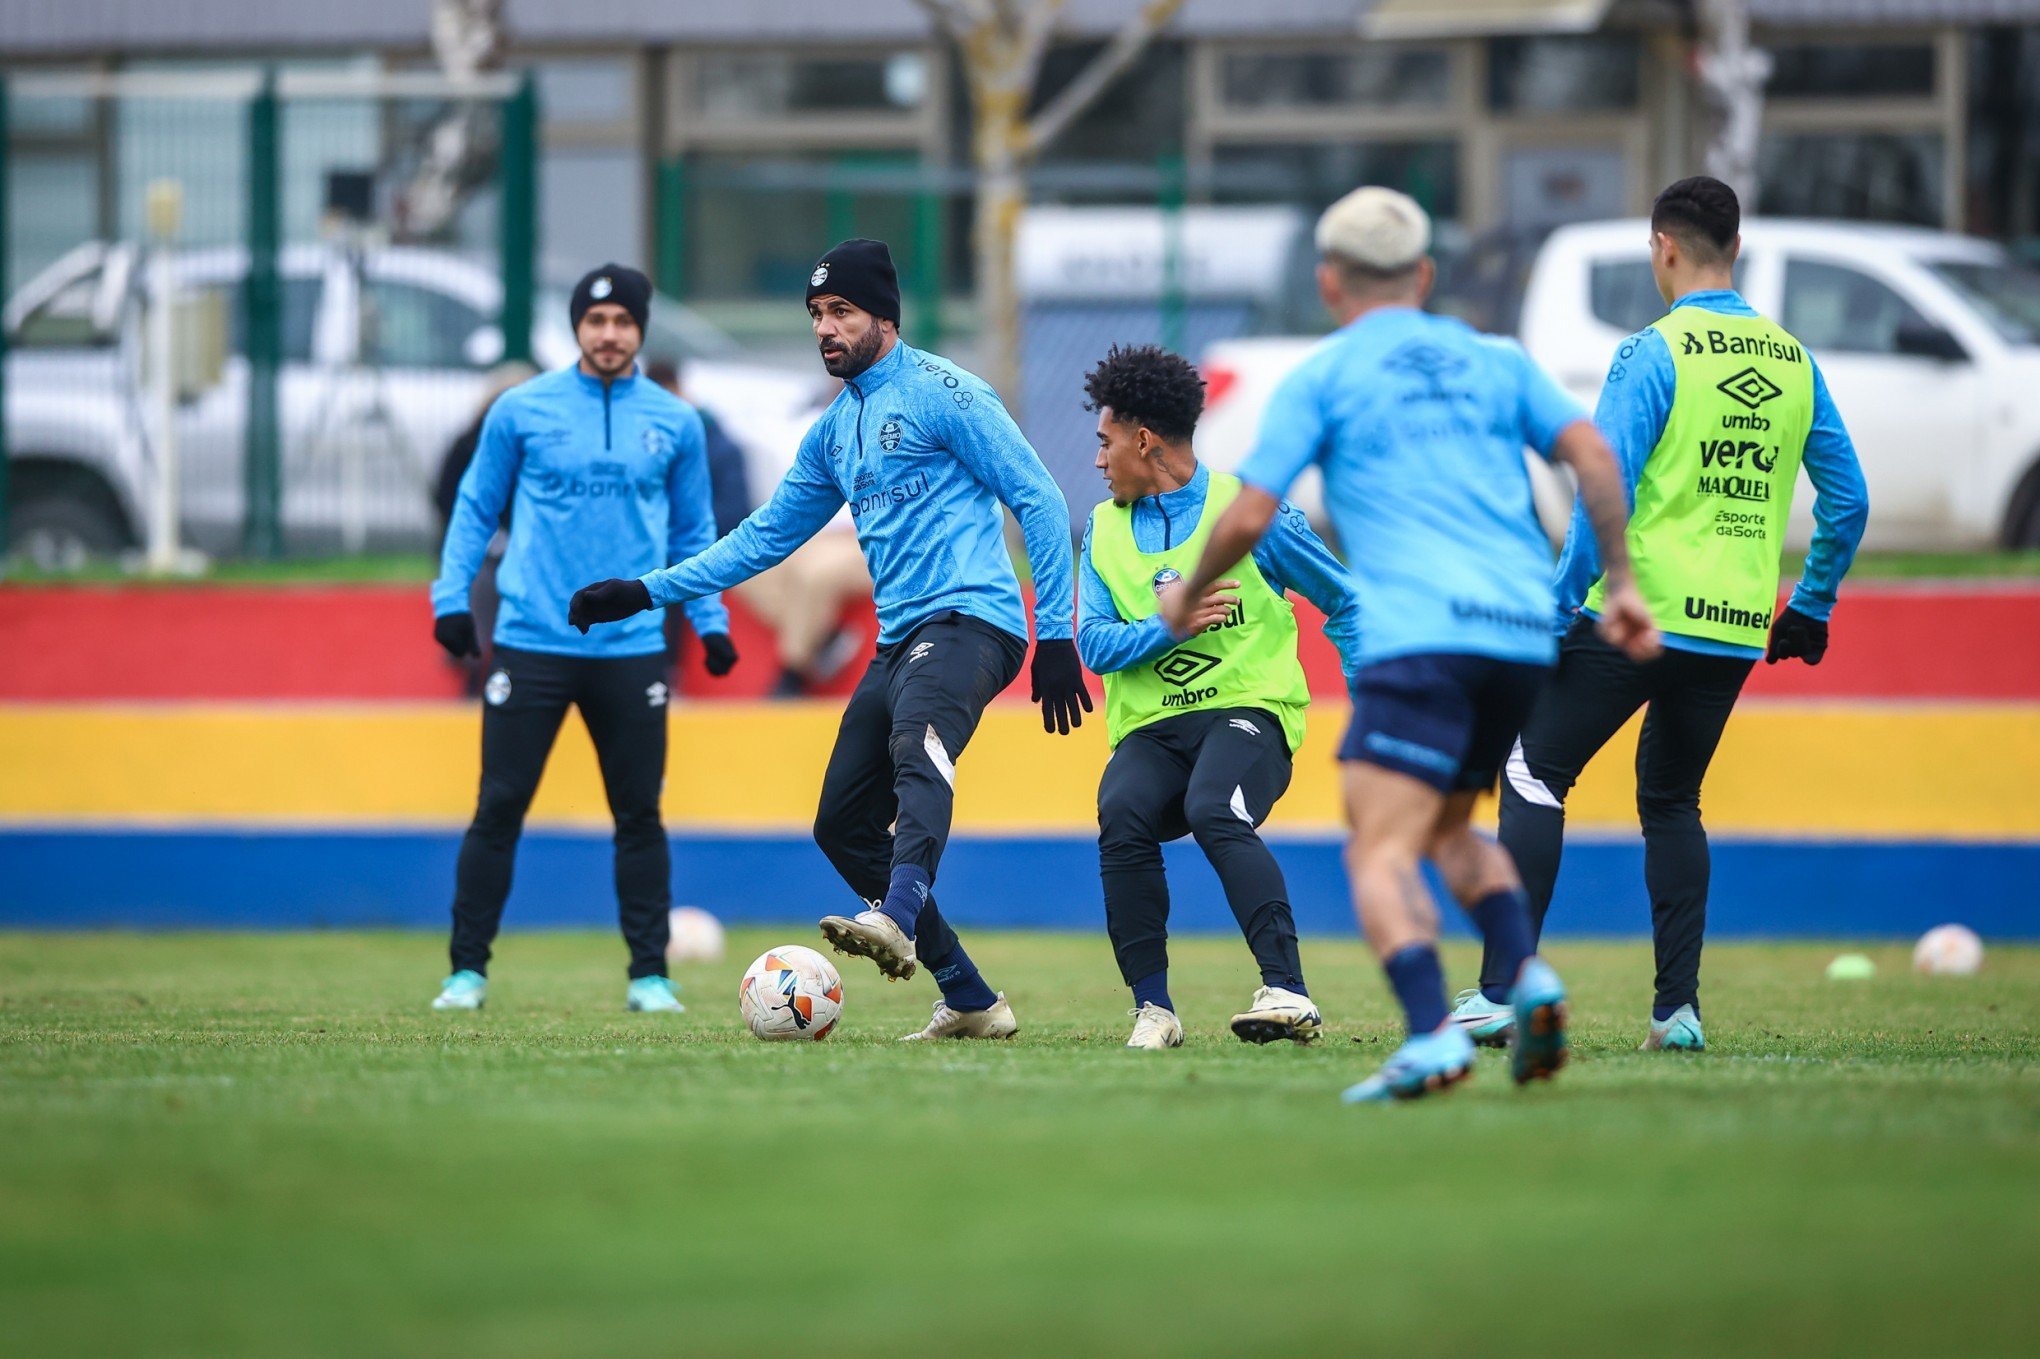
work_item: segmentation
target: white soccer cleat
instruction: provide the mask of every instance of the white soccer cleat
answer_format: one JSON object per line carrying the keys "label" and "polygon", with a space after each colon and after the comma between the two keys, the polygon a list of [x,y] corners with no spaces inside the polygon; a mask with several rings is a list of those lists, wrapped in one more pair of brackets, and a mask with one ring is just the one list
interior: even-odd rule
{"label": "white soccer cleat", "polygon": [[1232,1017],[1229,1027],[1241,1040],[1261,1044],[1282,1040],[1305,1044],[1315,1041],[1322,1032],[1322,1015],[1309,997],[1280,987],[1262,986],[1256,990],[1247,1010]]}
{"label": "white soccer cleat", "polygon": [[1151,1002],[1142,1004],[1133,1014],[1136,1021],[1131,1035],[1125,1044],[1126,1048],[1144,1050],[1163,1050],[1177,1048],[1184,1044],[1184,1032],[1178,1017],[1171,1011]]}
{"label": "white soccer cleat", "polygon": [[877,909],[869,909],[853,917],[831,915],[820,920],[820,929],[825,939],[836,952],[870,958],[890,980],[904,980],[912,977],[919,966],[914,944],[892,918]]}
{"label": "white soccer cleat", "polygon": [[444,981],[440,994],[433,1000],[431,1008],[435,1010],[481,1010],[486,1002],[487,981],[481,974],[472,970],[463,969],[454,973]]}
{"label": "white soccer cleat", "polygon": [[898,1041],[917,1041],[939,1039],[1005,1039],[1013,1037],[1018,1031],[1017,1021],[1003,993],[998,993],[995,1004],[983,1011],[960,1011],[939,1000],[935,1003],[931,1020],[922,1031],[905,1035]]}
{"label": "white soccer cleat", "polygon": [[1465,1031],[1476,1046],[1506,1048],[1512,1040],[1516,1023],[1514,1007],[1507,1001],[1498,1003],[1487,1000],[1479,988],[1470,988],[1459,993],[1449,1017],[1451,1023]]}

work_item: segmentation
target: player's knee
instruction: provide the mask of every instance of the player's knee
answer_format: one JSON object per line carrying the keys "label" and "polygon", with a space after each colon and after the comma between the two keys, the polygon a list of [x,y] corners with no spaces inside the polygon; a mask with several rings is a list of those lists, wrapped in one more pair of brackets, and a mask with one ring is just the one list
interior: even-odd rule
{"label": "player's knee", "polygon": [[932,779],[953,791],[955,779],[953,754],[932,724],[896,727],[890,736],[889,749],[896,778]]}
{"label": "player's knee", "polygon": [[1128,791],[1108,790],[1101,793],[1098,804],[1098,820],[1101,842],[1108,844],[1151,842],[1157,838],[1155,810],[1142,798]]}
{"label": "player's knee", "polygon": [[480,788],[475,819],[476,825],[486,829],[514,830],[521,827],[532,796],[532,791],[503,783],[485,780]]}
{"label": "player's knee", "polygon": [[1700,796],[1698,790],[1655,791],[1647,792],[1640,789],[1637,798],[1639,820],[1645,828],[1664,828],[1697,825],[1700,820]]}
{"label": "player's knee", "polygon": [[1229,796],[1193,793],[1185,799],[1184,814],[1193,836],[1201,843],[1251,834],[1254,829],[1252,814],[1241,795],[1236,792]]}

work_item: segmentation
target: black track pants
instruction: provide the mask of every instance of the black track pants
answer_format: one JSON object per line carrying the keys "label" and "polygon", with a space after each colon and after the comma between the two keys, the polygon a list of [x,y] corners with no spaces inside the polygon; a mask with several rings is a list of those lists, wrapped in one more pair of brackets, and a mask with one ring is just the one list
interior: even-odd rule
{"label": "black track pants", "polygon": [[484,687],[481,782],[476,813],[459,852],[450,955],[453,968],[485,972],[511,885],[514,854],[528,808],[569,705],[578,707],[593,740],[615,826],[614,871],[621,929],[631,954],[629,977],[665,975],[670,903],[670,853],[659,811],[667,744],[668,663],[662,654],[611,658],[579,657],[497,648]]}
{"label": "black track pants", "polygon": [[[1562,853],[1565,798],[1587,763],[1639,707],[1647,707],[1636,754],[1637,804],[1645,846],[1645,880],[1651,903],[1656,960],[1656,1005],[1696,1004],[1710,871],[1709,847],[1699,811],[1702,781],[1753,660],[1668,649],[1655,661],[1638,665],[1599,639],[1590,620],[1580,619],[1566,635],[1555,670],[1533,709],[1501,785],[1500,836],[1522,875],[1539,933],[1550,905]],[[1507,985],[1490,958],[1484,960],[1482,985]]]}
{"label": "black track pants", "polygon": [[1281,870],[1256,830],[1290,784],[1292,759],[1280,724],[1265,710],[1237,708],[1187,713],[1133,731],[1114,750],[1099,789],[1100,863],[1108,930],[1127,985],[1166,969],[1169,901],[1161,844],[1189,833],[1212,864],[1260,969],[1264,984],[1300,990],[1303,984],[1291,906]]}
{"label": "black track pants", "polygon": [[[813,833],[818,845],[857,897],[874,903],[885,897],[895,864],[919,866],[933,882],[952,826],[956,765],[990,701],[1016,678],[1026,651],[1025,641],[981,620],[951,612],[924,623],[900,642],[881,646],[845,708],[825,776]],[[955,946],[955,936],[932,899],[918,918],[916,954],[932,970],[942,966]]]}

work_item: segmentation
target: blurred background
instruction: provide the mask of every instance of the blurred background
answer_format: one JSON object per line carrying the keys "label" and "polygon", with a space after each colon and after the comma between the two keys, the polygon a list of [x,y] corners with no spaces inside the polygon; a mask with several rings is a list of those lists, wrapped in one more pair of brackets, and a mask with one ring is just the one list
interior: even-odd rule
{"label": "blurred background", "polygon": [[[1363,181],[1411,192],[1438,221],[1439,309],[1513,336],[1589,403],[1620,340],[1658,315],[1641,216],[1663,183],[1704,170],[1738,185],[1748,216],[1740,286],[1817,356],[1861,449],[1874,511],[1822,669],[1759,670],[1709,786],[1723,929],[1903,934],[1954,914],[2004,934],[2040,926],[2040,454],[2040,232],[2040,0],[1072,0],[707,3],[702,0],[363,0],[341,7],[193,0],[178,5],[69,2],[0,9],[0,924],[439,922],[475,780],[474,669],[447,665],[430,640],[426,591],[451,490],[488,400],[524,375],[573,361],[564,288],[606,259],[643,266],[659,288],[644,356],[720,428],[719,504],[735,515],[766,498],[832,390],[814,356],[799,293],[817,254],[852,234],[887,239],[902,270],[905,336],[992,379],[1067,494],[1075,528],[1101,493],[1080,376],[1114,342],[1164,342],[1201,362],[1210,387],[1198,452],[1221,469],[1244,457],[1268,392],[1328,326],[1310,287],[1309,227],[1323,206]],[[678,897],[739,918],[807,919],[838,890],[803,838],[835,709],[873,640],[869,606],[838,555],[733,606],[744,666],[710,685],[675,637],[680,690],[668,801]],[[1088,828],[1103,733],[1045,743],[1013,700],[972,748],[952,876],[983,900],[977,919],[1092,926],[1099,918]],[[569,732],[535,808],[511,920],[582,924],[608,916],[605,815],[585,737]],[[1582,785],[1567,880],[1575,927],[1628,934],[1646,925],[1627,772],[1614,754]],[[1277,827],[1311,928],[1349,929],[1334,853],[1330,757],[1344,692],[1320,638],[1308,659],[1323,704]],[[1561,525],[1571,490],[1539,470],[1539,508]],[[1191,922],[1229,924],[1213,893],[1188,892]],[[1801,485],[1793,546],[1805,545],[1812,493]]]}

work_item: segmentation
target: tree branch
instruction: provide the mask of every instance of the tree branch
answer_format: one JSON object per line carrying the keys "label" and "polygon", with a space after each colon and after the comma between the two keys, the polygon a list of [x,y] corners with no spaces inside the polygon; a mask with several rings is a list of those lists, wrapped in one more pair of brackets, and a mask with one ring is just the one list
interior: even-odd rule
{"label": "tree branch", "polygon": [[1155,35],[1173,19],[1185,0],[1144,0],[1143,4],[1091,63],[1030,121],[1026,148],[1031,156],[1046,148],[1121,74],[1135,61]]}
{"label": "tree branch", "polygon": [[938,29],[958,41],[962,40],[967,18],[974,23],[981,23],[990,17],[990,11],[984,0],[914,0],[915,5],[924,12]]}

